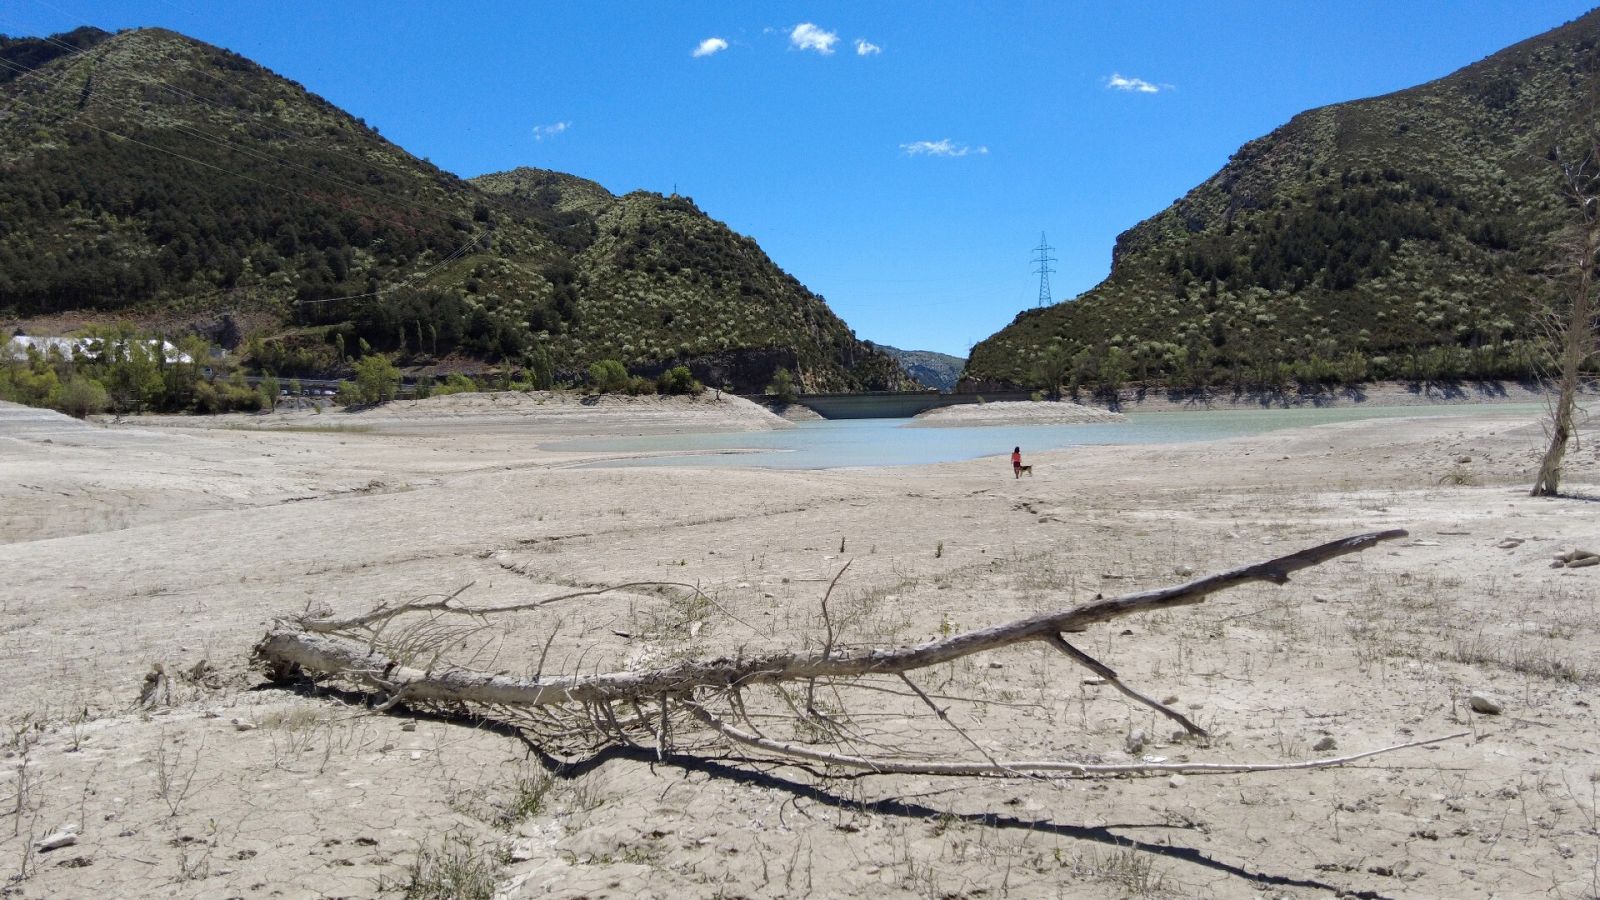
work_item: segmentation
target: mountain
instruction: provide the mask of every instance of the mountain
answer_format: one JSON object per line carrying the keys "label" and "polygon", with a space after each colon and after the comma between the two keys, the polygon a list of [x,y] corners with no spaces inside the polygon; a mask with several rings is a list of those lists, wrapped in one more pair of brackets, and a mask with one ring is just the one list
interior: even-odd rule
{"label": "mountain", "polygon": [[923,386],[947,393],[956,387],[967,361],[962,358],[932,351],[914,350],[905,350],[877,343],[876,348],[895,359],[916,382]]}
{"label": "mountain", "polygon": [[[870,389],[907,389],[915,386],[891,358],[858,339],[817,296],[771,262],[756,243],[706,215],[689,198],[638,191],[617,198],[592,181],[538,169],[523,168],[474,178],[470,183],[489,194],[582,217],[590,229],[589,240],[569,256],[569,277],[577,292],[576,315],[551,334],[547,343],[558,356],[579,359],[610,355],[628,361],[696,360],[724,377],[717,379],[762,388],[778,366],[797,372],[807,390]],[[832,371],[842,365],[849,378],[841,379]],[[539,331],[557,322],[536,320]]]}
{"label": "mountain", "polygon": [[645,374],[684,362],[710,383],[760,390],[780,366],[794,371],[803,390],[891,389],[910,384],[895,362],[861,342],[821,299],[775,265],[755,243],[705,215],[688,199],[639,192],[619,197],[579,177],[526,169],[464,181],[382,138],[378,131],[303,88],[236,54],[157,28],[108,33],[81,29],[51,38],[0,38],[0,325],[134,321],[175,334],[193,330],[244,348],[256,364],[287,374],[334,373],[360,352],[389,352],[403,364],[469,369],[490,364],[576,374],[598,359],[614,358]]}
{"label": "mountain", "polygon": [[1109,278],[1074,301],[1020,313],[1011,324],[974,347],[965,376],[970,383],[1109,385],[1131,379],[1185,386],[1308,383],[1389,378],[1515,377],[1530,374],[1540,356],[1530,309],[1549,292],[1555,245],[1573,216],[1563,200],[1558,160],[1582,157],[1600,68],[1599,10],[1430,83],[1388,95],[1310,110],[1240,149],[1219,172],[1161,212],[1118,236]]}

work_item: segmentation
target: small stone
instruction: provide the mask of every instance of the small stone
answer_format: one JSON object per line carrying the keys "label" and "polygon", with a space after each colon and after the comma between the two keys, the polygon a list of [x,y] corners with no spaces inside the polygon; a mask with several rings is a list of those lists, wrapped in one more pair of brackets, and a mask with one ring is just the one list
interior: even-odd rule
{"label": "small stone", "polygon": [[1574,560],[1566,564],[1566,568],[1579,568],[1600,565],[1600,556],[1586,556]]}
{"label": "small stone", "polygon": [[1174,570],[1174,575],[1181,577],[1187,577],[1193,575],[1195,571],[1191,566],[1185,565],[1179,565]]}
{"label": "small stone", "polygon": [[1325,603],[1329,602],[1329,598],[1325,596],[1321,595],[1313,595],[1312,598],[1313,602],[1320,603]]}
{"label": "small stone", "polygon": [[258,727],[255,723],[235,718],[230,720],[236,731],[242,732],[246,732],[254,730]]}
{"label": "small stone", "polygon": [[1476,712],[1488,715],[1499,715],[1503,710],[1503,706],[1497,699],[1485,693],[1479,692],[1474,692],[1468,696],[1468,704]]}
{"label": "small stone", "polygon": [[1176,789],[1184,787],[1188,781],[1183,774],[1173,774],[1168,781],[1169,787]]}
{"label": "small stone", "polygon": [[408,721],[401,725],[401,730],[404,732],[415,732],[417,727],[416,722],[414,721]]}
{"label": "small stone", "polygon": [[69,824],[64,826],[59,830],[34,842],[34,849],[39,852],[45,852],[74,845],[78,842],[78,826],[74,824]]}
{"label": "small stone", "polygon": [[1469,456],[1464,455],[1456,457],[1456,464],[1468,464],[1472,462],[1472,458]]}
{"label": "small stone", "polygon": [[1162,701],[1163,705],[1172,705],[1178,703],[1180,699],[1177,695],[1168,695]]}
{"label": "small stone", "polygon": [[988,669],[1000,669],[1004,668],[1004,664],[999,662],[992,661],[988,663]]}
{"label": "small stone", "polygon": [[1142,729],[1135,729],[1126,736],[1126,745],[1129,753],[1137,755],[1143,750],[1147,742],[1147,737],[1146,732]]}
{"label": "small stone", "polygon": [[411,760],[415,761],[422,759],[422,753],[419,751],[412,751],[409,755]]}
{"label": "small stone", "polygon": [[1103,685],[1107,682],[1105,678],[1097,676],[1091,676],[1082,679],[1082,684],[1088,686],[1096,686]]}
{"label": "small stone", "polygon": [[1312,749],[1316,752],[1324,752],[1333,750],[1337,748],[1337,742],[1332,736],[1325,736],[1315,743]]}

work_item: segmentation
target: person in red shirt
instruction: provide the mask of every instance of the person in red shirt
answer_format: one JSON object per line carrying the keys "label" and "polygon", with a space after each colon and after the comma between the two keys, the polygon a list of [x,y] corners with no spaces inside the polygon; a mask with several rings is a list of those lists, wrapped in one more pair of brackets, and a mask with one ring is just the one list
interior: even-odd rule
{"label": "person in red shirt", "polygon": [[1011,455],[1011,463],[1013,467],[1014,477],[1019,479],[1022,469],[1022,457],[1020,451],[1020,447],[1015,447]]}

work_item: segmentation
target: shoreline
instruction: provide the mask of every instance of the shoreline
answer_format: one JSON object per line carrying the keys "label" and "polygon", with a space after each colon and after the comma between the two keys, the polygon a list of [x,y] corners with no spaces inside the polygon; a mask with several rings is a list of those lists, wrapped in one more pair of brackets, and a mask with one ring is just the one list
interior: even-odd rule
{"label": "shoreline", "polygon": [[[254,431],[403,432],[461,428],[533,429],[565,437],[787,430],[804,421],[829,421],[798,402],[777,407],[729,394],[688,397],[593,395],[570,391],[527,392],[475,392],[416,400],[397,400],[367,408],[281,409],[259,413],[98,415],[85,421],[100,426]],[[1544,403],[1554,394],[1528,382],[1491,381],[1450,384],[1377,382],[1362,386],[1303,392],[1156,389],[1124,390],[1116,399],[1086,395],[1039,401],[995,401],[939,407],[906,420],[920,427],[1003,426],[1053,423],[1057,409],[1073,409],[1099,417],[1108,414],[1254,410],[1390,408]],[[1580,387],[1579,403],[1600,399],[1600,380]]]}
{"label": "shoreline", "polygon": [[[1277,409],[1355,407],[1392,407],[1543,402],[1554,397],[1554,392],[1531,382],[1499,381],[1432,383],[1385,381],[1360,385],[1308,391],[1251,391],[1247,390],[1142,388],[1121,391],[1114,401],[1103,397],[1086,395],[1070,400],[1082,405],[1122,412],[1153,412],[1222,409]],[[1579,401],[1600,398],[1600,381],[1580,385]]]}

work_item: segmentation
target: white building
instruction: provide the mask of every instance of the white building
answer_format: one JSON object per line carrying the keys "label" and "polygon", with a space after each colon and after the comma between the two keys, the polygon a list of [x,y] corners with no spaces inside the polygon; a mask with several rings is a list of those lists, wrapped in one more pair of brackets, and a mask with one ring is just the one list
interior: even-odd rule
{"label": "white building", "polygon": [[[103,338],[40,337],[19,335],[11,337],[6,348],[13,355],[25,356],[30,347],[44,355],[54,350],[69,360],[76,352],[91,358],[98,358],[105,350]],[[167,340],[146,340],[139,342],[152,350],[159,350],[167,363],[193,363],[192,358]]]}

